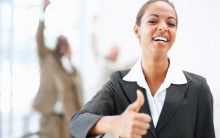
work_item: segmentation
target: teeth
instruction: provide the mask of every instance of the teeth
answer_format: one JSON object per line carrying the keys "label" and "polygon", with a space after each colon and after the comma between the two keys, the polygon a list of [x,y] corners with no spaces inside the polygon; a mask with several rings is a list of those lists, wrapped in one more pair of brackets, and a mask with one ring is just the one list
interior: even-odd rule
{"label": "teeth", "polygon": [[155,37],[154,40],[157,41],[162,41],[167,42],[168,40],[166,38],[162,37]]}

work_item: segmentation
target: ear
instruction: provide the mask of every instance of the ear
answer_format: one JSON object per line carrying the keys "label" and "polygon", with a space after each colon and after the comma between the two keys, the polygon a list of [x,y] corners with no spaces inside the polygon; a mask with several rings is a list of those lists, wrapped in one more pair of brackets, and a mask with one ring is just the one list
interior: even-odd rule
{"label": "ear", "polygon": [[140,27],[136,25],[134,27],[134,33],[137,38],[140,38]]}

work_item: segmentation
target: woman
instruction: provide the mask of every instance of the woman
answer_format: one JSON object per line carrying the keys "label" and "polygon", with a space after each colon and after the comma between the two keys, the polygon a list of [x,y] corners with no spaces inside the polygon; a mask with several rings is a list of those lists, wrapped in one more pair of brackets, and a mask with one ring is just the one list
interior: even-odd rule
{"label": "woman", "polygon": [[[168,56],[168,52],[175,41],[178,21],[177,15],[174,5],[167,0],[148,0],[140,9],[137,15],[134,30],[136,36],[139,40],[142,52],[141,58],[131,70],[119,71],[112,74],[110,81],[104,85],[100,91],[78,113],[73,116],[70,125],[70,130],[75,137],[80,137],[95,136],[110,133],[116,134],[120,137],[138,138],[142,137],[147,138],[215,138],[213,119],[213,98],[205,78],[195,74],[180,70],[172,61]],[[142,90],[137,92],[136,97],[136,90]]]}

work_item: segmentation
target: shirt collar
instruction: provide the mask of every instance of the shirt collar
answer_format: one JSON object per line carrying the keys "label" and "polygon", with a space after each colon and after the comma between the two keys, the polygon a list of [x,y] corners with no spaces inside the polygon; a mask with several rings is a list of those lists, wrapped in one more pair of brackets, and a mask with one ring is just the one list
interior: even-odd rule
{"label": "shirt collar", "polygon": [[[170,64],[168,69],[167,74],[165,78],[164,83],[173,84],[183,84],[187,83],[186,77],[185,76],[182,70],[170,59]],[[133,67],[129,72],[123,79],[123,80],[132,82],[136,82],[141,86],[145,85],[141,83],[143,83],[145,79],[142,68],[141,62],[141,58],[139,58],[139,59]]]}

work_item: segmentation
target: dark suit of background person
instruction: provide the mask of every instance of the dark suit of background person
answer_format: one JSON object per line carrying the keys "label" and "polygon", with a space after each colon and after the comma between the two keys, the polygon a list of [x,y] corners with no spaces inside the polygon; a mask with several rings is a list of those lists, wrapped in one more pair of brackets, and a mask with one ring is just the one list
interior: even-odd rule
{"label": "dark suit of background person", "polygon": [[[146,136],[143,136],[143,138],[194,138],[194,129],[196,133],[196,138],[214,138],[213,117],[213,98],[210,91],[209,87],[206,82],[205,78],[188,72],[184,72],[185,76],[187,80],[187,83],[182,85],[177,85],[173,84],[168,88],[166,97],[164,105],[160,116],[156,128],[154,126],[152,122],[149,130]],[[147,114],[151,114],[150,111],[146,96],[146,90],[138,86],[136,82],[128,82],[121,79],[127,74],[129,70],[124,71],[116,72],[111,77],[110,81],[105,84],[95,97],[84,106],[81,111],[74,115],[71,122],[70,127],[71,132],[77,137],[82,138],[86,137],[87,134],[90,129],[102,116],[106,115],[110,115],[121,114],[127,107],[127,106],[135,101],[137,97],[135,92],[138,88],[144,93],[146,101],[140,111]],[[203,125],[207,126],[205,130],[199,127]],[[205,137],[209,135],[213,135],[210,137]]]}
{"label": "dark suit of background person", "polygon": [[[44,39],[44,21],[40,21],[37,33],[37,46],[39,59],[40,71],[40,86],[37,94],[34,100],[33,105],[34,110],[36,110],[40,112],[42,116],[40,122],[40,138],[70,138],[71,136],[69,132],[68,125],[70,119],[72,114],[80,110],[83,102],[82,93],[81,83],[79,73],[75,67],[71,67],[72,71],[68,72],[63,66],[63,64],[61,61],[61,57],[58,56],[55,50],[51,50],[46,47]],[[64,111],[58,113],[54,110],[58,100],[62,103],[63,107],[59,107]]]}

